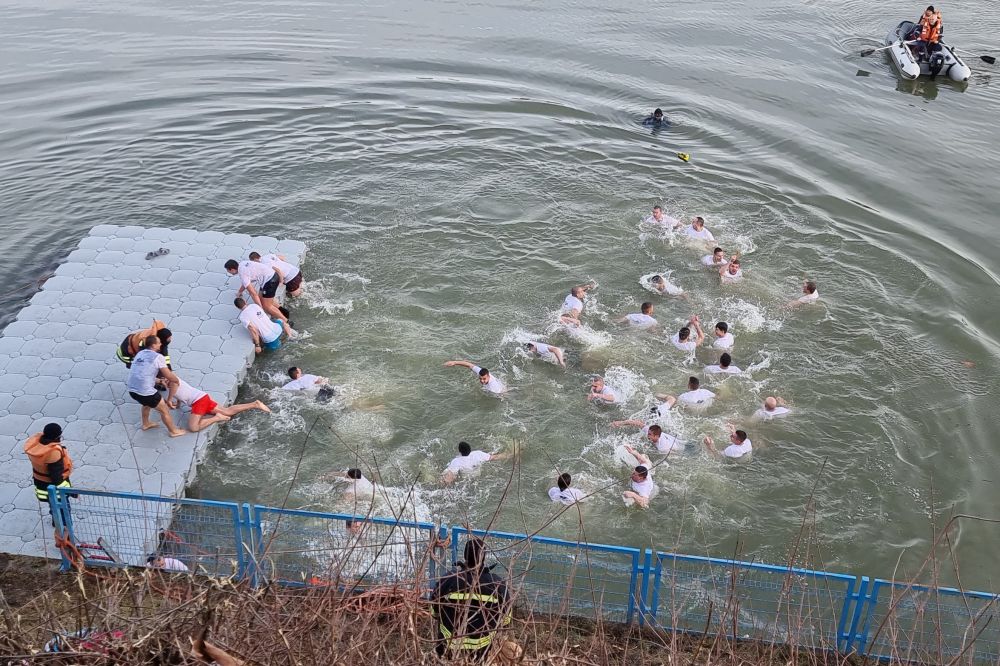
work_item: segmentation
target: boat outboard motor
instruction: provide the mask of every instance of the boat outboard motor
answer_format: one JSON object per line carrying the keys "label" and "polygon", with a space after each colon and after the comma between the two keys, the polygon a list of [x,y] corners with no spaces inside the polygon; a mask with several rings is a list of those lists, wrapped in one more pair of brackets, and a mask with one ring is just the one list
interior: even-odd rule
{"label": "boat outboard motor", "polygon": [[945,63],[945,57],[940,51],[932,54],[929,60],[929,67],[931,79],[934,79],[941,71]]}

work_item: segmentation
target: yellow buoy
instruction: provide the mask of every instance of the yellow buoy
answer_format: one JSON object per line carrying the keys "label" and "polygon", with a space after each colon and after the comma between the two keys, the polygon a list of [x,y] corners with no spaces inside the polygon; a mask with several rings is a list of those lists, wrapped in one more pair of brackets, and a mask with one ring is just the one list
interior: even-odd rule
{"label": "yellow buoy", "polygon": [[678,152],[677,155],[678,158],[685,162],[689,162],[690,158],[690,155],[686,153],[680,152]]}

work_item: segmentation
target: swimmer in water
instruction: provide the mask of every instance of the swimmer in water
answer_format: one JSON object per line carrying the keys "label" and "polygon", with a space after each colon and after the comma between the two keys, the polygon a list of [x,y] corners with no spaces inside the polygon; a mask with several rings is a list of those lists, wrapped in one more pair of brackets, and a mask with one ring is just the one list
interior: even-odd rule
{"label": "swimmer in water", "polygon": [[596,287],[596,283],[592,282],[586,284],[573,287],[570,292],[564,300],[561,310],[560,319],[561,323],[573,326],[579,326],[581,323],[580,319],[584,306],[583,299],[588,291]]}
{"label": "swimmer in water", "polygon": [[788,303],[788,307],[794,307],[805,304],[814,303],[818,301],[819,297],[816,282],[810,280],[805,282],[803,285],[802,290],[803,295],[796,299]]}
{"label": "swimmer in water", "polygon": [[731,459],[739,459],[752,454],[752,443],[745,431],[736,429],[732,424],[727,424],[727,428],[730,432],[729,445],[721,451],[717,450],[711,437],[705,436],[704,443],[707,451],[714,456],[719,456]]}
{"label": "swimmer in water", "polygon": [[715,247],[712,254],[703,256],[701,259],[701,263],[706,266],[716,268],[721,268],[727,266],[729,262],[726,258],[723,249],[719,247]]}
{"label": "swimmer in water", "polygon": [[649,127],[658,127],[669,124],[663,112],[660,108],[656,108],[653,113],[646,117],[642,122],[643,125]]}
{"label": "swimmer in water", "polygon": [[445,363],[443,367],[452,367],[457,366],[464,367],[469,369],[478,376],[481,387],[483,391],[496,395],[501,395],[506,393],[507,389],[503,382],[499,379],[491,375],[490,371],[475,364],[469,361],[459,360],[453,360]]}
{"label": "swimmer in water", "polygon": [[442,480],[444,485],[451,485],[461,472],[471,473],[479,469],[482,464],[491,461],[502,461],[512,457],[512,453],[490,453],[480,450],[473,450],[467,442],[461,441],[458,446],[459,455],[453,458],[443,473]]}
{"label": "swimmer in water", "polygon": [[683,450],[684,446],[678,437],[664,432],[660,426],[656,424],[645,424],[642,420],[636,419],[631,419],[627,420],[612,421],[612,427],[617,428],[628,426],[632,426],[640,428],[642,433],[651,444],[656,447],[657,451],[664,454],[669,454],[670,452]]}
{"label": "swimmer in water", "polygon": [[732,365],[732,356],[728,353],[723,353],[720,357],[718,365],[706,365],[703,371],[707,374],[739,374],[743,371],[737,366]]}
{"label": "swimmer in water", "polygon": [[630,446],[625,445],[625,450],[629,452],[639,464],[634,469],[630,476],[631,490],[623,492],[623,499],[627,501],[632,500],[642,508],[648,508],[650,498],[655,494],[657,489],[653,479],[653,467],[649,458]]}
{"label": "swimmer in water", "polygon": [[712,346],[716,349],[728,350],[733,348],[735,342],[733,334],[729,332],[729,326],[725,321],[721,321],[716,324],[714,331],[715,339]]}
{"label": "swimmer in water", "polygon": [[586,500],[586,494],[582,491],[576,488],[571,487],[571,483],[572,479],[570,473],[561,473],[557,479],[557,486],[551,487],[548,491],[548,496],[552,502],[558,502],[566,506],[569,506]]}
{"label": "swimmer in water", "polygon": [[676,397],[664,394],[657,394],[656,398],[664,403],[668,410],[678,403],[685,405],[697,407],[704,407],[709,405],[716,396],[714,392],[700,387],[700,381],[697,377],[691,376],[688,381],[688,391],[681,393]]}
{"label": "swimmer in water", "polygon": [[733,255],[728,264],[719,271],[722,284],[740,282],[743,278],[740,261],[738,255]]}
{"label": "swimmer in water", "polygon": [[564,368],[566,367],[562,349],[553,345],[534,341],[525,344],[525,349],[531,353],[545,360],[550,362],[554,361]]}
{"label": "swimmer in water", "polygon": [[688,237],[704,241],[715,242],[715,238],[711,232],[705,227],[705,222],[703,217],[697,216],[692,221],[691,225],[686,228],[685,233]]}
{"label": "swimmer in water", "polygon": [[[705,335],[700,325],[700,321],[698,315],[693,315],[691,319],[686,326],[682,327],[671,339],[672,344],[679,350],[689,352],[694,352],[697,346],[701,345],[704,341]],[[692,337],[692,327],[696,336]]]}
{"label": "swimmer in water", "polygon": [[660,294],[676,295],[686,299],[683,289],[669,282],[662,275],[653,275],[650,279],[650,286]]}
{"label": "swimmer in water", "polygon": [[592,379],[591,390],[588,396],[588,401],[596,401],[603,404],[614,404],[619,402],[619,398],[617,392],[611,387],[606,385],[602,376],[597,376]]}
{"label": "swimmer in water", "polygon": [[654,225],[661,226],[672,230],[683,224],[680,221],[668,215],[664,214],[661,206],[657,205],[652,208],[652,213],[644,219],[644,223]]}
{"label": "swimmer in water", "polygon": [[755,412],[753,417],[762,420],[769,420],[776,417],[780,417],[788,415],[791,411],[788,407],[784,399],[780,397],[773,397],[769,396],[765,400],[762,407]]}
{"label": "swimmer in water", "polygon": [[293,366],[286,371],[291,380],[282,386],[282,389],[290,391],[301,391],[312,392],[315,388],[316,396],[317,402],[327,402],[336,395],[335,389],[329,385],[329,380],[325,377],[309,374],[304,374],[300,368]]}
{"label": "swimmer in water", "polygon": [[365,477],[360,468],[350,468],[346,470],[330,472],[316,478],[321,481],[342,480],[346,480],[347,486],[344,491],[344,497],[349,500],[354,500],[360,497],[370,498],[374,496],[375,487],[373,483]]}
{"label": "swimmer in water", "polygon": [[657,320],[652,316],[654,309],[653,303],[645,302],[641,306],[641,313],[636,313],[628,314],[616,320],[617,323],[623,323],[628,322],[630,326],[650,331],[655,330],[658,325]]}

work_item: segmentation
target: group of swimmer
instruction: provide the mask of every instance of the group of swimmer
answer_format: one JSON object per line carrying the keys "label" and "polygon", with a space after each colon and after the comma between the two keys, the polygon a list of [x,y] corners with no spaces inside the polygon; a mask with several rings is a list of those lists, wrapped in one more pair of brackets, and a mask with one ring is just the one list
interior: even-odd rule
{"label": "group of swimmer", "polygon": [[[738,252],[728,256],[721,247],[715,246],[716,240],[702,216],[694,217],[688,224],[667,215],[658,204],[642,222],[673,233],[682,234],[696,244],[706,244],[713,250],[701,258],[701,264],[716,271],[723,285],[739,283],[745,278]],[[744,371],[733,364],[732,352],[737,342],[729,322],[719,321],[712,328],[711,337],[707,336],[698,315],[692,315],[682,327],[667,340],[671,345],[693,357],[696,349],[704,345],[719,353],[717,362],[704,366],[704,375],[726,376],[739,375]],[[703,386],[698,376],[690,376],[685,390],[675,395],[655,393],[650,420],[665,417],[672,408],[702,410],[711,405],[716,394]],[[626,503],[646,508],[658,490],[652,478],[656,467],[647,455],[631,445],[624,448],[637,462],[630,475],[630,488],[621,494]],[[685,445],[677,435],[666,432],[661,425],[639,419],[612,421],[612,428],[633,427],[640,428],[645,442],[664,456],[684,449]],[[571,332],[583,326],[586,296],[598,286],[594,281],[572,287],[562,303],[557,319],[559,325]],[[452,483],[460,473],[476,471],[484,462],[503,459],[511,455],[475,450],[465,442],[460,442],[458,456],[450,463],[443,476],[445,484]],[[739,460],[751,455],[753,448],[748,432],[728,423],[729,442],[719,448],[711,437],[703,437],[704,448],[709,454],[725,459]],[[508,393],[505,383],[488,369],[468,360],[449,360],[444,367],[462,367],[473,371],[483,391],[498,396]],[[615,319],[615,323],[652,333],[660,332],[653,302],[643,302],[638,313],[629,313]],[[586,493],[572,486],[572,475],[562,471],[548,494],[553,501],[569,506],[587,498]],[[602,376],[594,376],[587,397],[588,402],[605,405],[622,403],[619,391],[606,383]],[[565,350],[547,342],[531,341],[525,344],[526,351],[533,356],[565,368]],[[768,396],[752,418],[759,420],[787,415],[791,411],[780,396]],[[657,293],[686,298],[683,290],[673,285],[662,275],[653,275],[649,281],[649,288]],[[788,308],[818,302],[819,294],[815,281],[809,280],[803,284],[802,295],[788,302]]]}

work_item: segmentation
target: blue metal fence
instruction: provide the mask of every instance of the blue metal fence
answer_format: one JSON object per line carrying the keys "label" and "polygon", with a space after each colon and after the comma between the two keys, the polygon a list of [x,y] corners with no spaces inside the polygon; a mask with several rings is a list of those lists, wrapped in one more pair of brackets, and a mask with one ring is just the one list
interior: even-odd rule
{"label": "blue metal fence", "polygon": [[708,631],[731,637],[867,655],[877,659],[933,662],[942,658],[967,663],[1000,662],[1000,622],[994,622],[999,597],[991,594],[921,586],[851,575],[556,539],[384,518],[369,518],[223,502],[50,487],[50,506],[57,529],[65,529],[87,565],[142,566],[153,552],[177,559],[196,572],[248,581],[255,586],[271,582],[297,586],[335,585],[345,589],[397,583],[427,588],[458,559],[461,545],[471,534],[485,538],[491,562],[504,569],[518,603],[537,612],[641,624],[674,631],[697,633]]}

